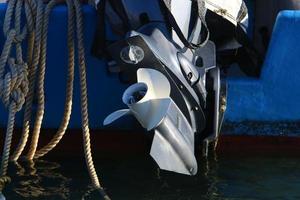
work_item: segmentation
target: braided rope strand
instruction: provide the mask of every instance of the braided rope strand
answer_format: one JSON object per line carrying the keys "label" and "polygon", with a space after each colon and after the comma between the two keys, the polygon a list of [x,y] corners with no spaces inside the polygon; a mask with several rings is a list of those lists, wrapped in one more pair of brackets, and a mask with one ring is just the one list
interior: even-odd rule
{"label": "braided rope strand", "polygon": [[82,122],[83,138],[83,142],[85,158],[88,171],[94,187],[100,190],[105,200],[111,200],[108,196],[104,191],[99,181],[97,173],[94,166],[91,149],[90,138],[89,121],[88,112],[87,89],[86,74],[85,51],[83,43],[83,20],[81,6],[79,0],[74,0],[74,3],[76,15],[77,38],[78,46],[77,44],[78,49],[79,69],[80,84],[80,88],[81,94],[80,93],[81,105],[81,114]]}
{"label": "braided rope strand", "polygon": [[[37,48],[35,48],[36,52],[34,56],[33,61],[34,70],[33,74],[36,74],[38,67],[39,69],[37,86],[38,100],[38,106],[32,134],[31,143],[29,147],[29,151],[27,155],[27,159],[32,160],[34,156],[37,146],[42,122],[44,113],[44,82],[45,66],[39,65],[40,64],[40,60],[42,40],[43,18],[43,14],[44,6],[42,1],[37,1],[37,11],[36,34]],[[30,108],[31,110],[33,99],[34,98],[30,98],[31,102],[30,103]],[[28,94],[33,96],[33,92],[34,88],[29,88],[33,90]],[[34,86],[34,83],[31,85]]]}
{"label": "braided rope strand", "polygon": [[29,65],[29,73],[28,77],[29,81],[29,91],[26,97],[23,124],[22,134],[18,145],[14,153],[11,158],[12,161],[17,161],[22,153],[26,145],[28,139],[30,128],[31,119],[35,85],[36,77],[38,66],[40,54],[40,47],[42,24],[42,16],[43,16],[41,4],[40,3],[38,7],[36,2],[33,0],[26,0],[25,6],[26,16],[31,16],[27,20],[27,24],[30,31],[28,48],[27,61]]}
{"label": "braided rope strand", "polygon": [[[26,145],[28,139],[29,133],[29,121],[28,119],[30,115],[31,117],[31,111],[30,114],[27,112],[25,112],[25,116],[24,117],[22,133],[18,144],[15,151],[12,155],[10,159],[15,162],[18,160]],[[28,48],[27,52],[28,52],[27,58],[28,68],[29,74],[31,74],[32,68],[32,58],[33,54],[34,38],[34,34],[32,31],[29,35],[28,42]],[[26,99],[26,106],[28,101]],[[28,99],[28,96],[25,98]]]}
{"label": "braided rope strand", "polygon": [[101,187],[98,178],[93,162],[91,152],[90,136],[89,127],[88,110],[87,91],[86,74],[85,55],[83,41],[83,29],[82,12],[80,4],[77,0],[74,0],[75,9],[76,15],[77,39],[78,45],[78,61],[79,65],[80,85],[80,89],[81,95],[80,93],[81,105],[81,112],[83,136],[84,144],[83,142],[84,147],[84,151],[86,156],[86,162],[92,182],[94,186],[94,187],[99,188]]}
{"label": "braided rope strand", "polygon": [[5,177],[7,173],[8,164],[9,160],[9,155],[11,144],[14,127],[15,118],[16,110],[16,105],[13,103],[12,103],[9,109],[8,126],[7,125],[6,136],[5,141],[3,149],[3,154],[1,164],[1,170],[0,168],[1,176],[4,177]]}
{"label": "braided rope strand", "polygon": [[[50,10],[56,5],[57,1],[53,0],[48,3],[45,10],[43,2],[39,0],[10,0],[5,17],[5,22],[3,28],[4,34],[7,38],[0,57],[0,96],[3,103],[9,110],[8,123],[0,171],[0,188],[1,192],[6,183],[10,181],[7,172],[16,113],[21,110],[22,106],[26,101],[24,115],[22,135],[17,148],[10,160],[17,161],[26,145],[29,135],[35,86],[37,86],[38,107],[34,124],[30,147],[27,158],[30,162],[34,158],[38,158],[44,155],[54,148],[59,142],[65,133],[68,126],[72,110],[73,90],[75,59],[75,40],[74,36],[75,32],[75,21],[76,23],[76,30],[78,53],[78,57],[80,84],[81,114],[82,119],[83,143],[85,158],[88,170],[93,186],[100,191],[105,200],[111,199],[105,194],[104,190],[101,186],[93,163],[90,140],[86,75],[85,52],[83,42],[83,23],[81,5],[78,0],[66,0],[68,7],[68,48],[69,52],[68,61],[69,59],[66,91],[64,115],[60,126],[56,134],[49,143],[40,150],[36,152],[44,113],[45,100],[44,93],[44,82],[46,67],[46,58],[47,36]],[[27,62],[29,66],[23,61],[21,43],[29,33],[28,43]],[[21,12],[23,5],[25,8],[25,12],[27,23],[21,30]],[[10,51],[15,44],[17,59],[10,58]],[[11,29],[13,22],[15,26]],[[7,65],[10,67],[6,70]],[[14,14],[14,21],[12,19]]]}
{"label": "braided rope strand", "polygon": [[[66,90],[65,105],[63,117],[61,124],[57,132],[53,137],[50,142],[41,149],[37,151],[34,157],[35,159],[43,156],[53,149],[60,141],[64,135],[67,129],[69,123],[72,110],[73,94],[74,71],[75,61],[75,54],[74,35],[75,31],[74,30],[74,9],[70,1],[71,0],[67,0],[68,12],[68,37],[67,35],[68,41],[67,43],[68,47],[68,68],[67,83]],[[55,1],[50,1],[46,9],[44,21],[44,37],[47,34],[49,14],[50,10],[55,4],[51,2],[57,2]],[[46,53],[45,50],[42,54],[42,61],[45,57]],[[43,44],[47,44],[46,41],[43,41]],[[46,45],[42,49],[42,50],[46,49]]]}
{"label": "braided rope strand", "polygon": [[[2,191],[6,183],[10,182],[10,178],[5,174],[7,174],[10,152],[13,133],[14,132],[15,116],[18,111],[20,111],[25,101],[25,97],[28,93],[27,64],[23,62],[21,44],[22,40],[26,37],[27,31],[26,25],[24,26],[21,34],[21,12],[23,4],[23,0],[15,1],[17,0],[11,0],[8,4],[7,11],[5,15],[3,29],[4,35],[6,36],[6,40],[0,56],[0,97],[4,105],[9,111],[6,133],[2,156],[0,172],[0,191]],[[14,44],[16,51],[16,60],[10,57],[11,51]],[[12,20],[13,14],[14,16],[14,20]],[[14,25],[11,23],[14,22]]]}

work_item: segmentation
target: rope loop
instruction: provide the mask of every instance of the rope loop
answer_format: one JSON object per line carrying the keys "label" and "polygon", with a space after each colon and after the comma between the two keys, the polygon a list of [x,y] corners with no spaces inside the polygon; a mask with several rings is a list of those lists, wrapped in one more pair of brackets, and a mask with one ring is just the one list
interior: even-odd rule
{"label": "rope loop", "polygon": [[[27,64],[23,61],[22,54],[22,41],[26,38],[28,29],[26,23],[21,29],[21,22],[22,8],[25,1],[25,6],[27,9],[33,6],[29,5],[30,0],[9,0],[4,20],[3,29],[4,35],[6,38],[0,57],[0,98],[8,111],[8,120],[1,162],[0,175],[0,191],[1,193],[6,184],[10,182],[10,178],[6,176],[7,172],[11,145],[14,128],[16,111],[17,112],[21,110],[28,92],[29,85],[27,68]],[[26,19],[32,19],[33,13],[25,10]],[[15,58],[12,57],[12,49],[15,49]],[[32,28],[29,24],[29,29],[33,29]]]}
{"label": "rope loop", "polygon": [[[47,146],[36,152],[41,127],[43,119],[45,103],[44,84],[46,65],[47,39],[49,17],[52,9],[60,0],[52,0],[45,6],[42,0],[9,0],[4,20],[3,31],[6,38],[0,57],[0,98],[5,106],[9,111],[8,121],[0,171],[0,192],[2,191],[6,183],[10,182],[10,178],[6,176],[7,172],[16,113],[20,111],[25,101],[24,117],[22,135],[17,149],[10,160],[16,161],[22,153],[26,144],[29,135],[33,98],[37,95],[38,103],[29,151],[27,158],[30,160],[41,157],[54,148],[64,135],[68,126],[72,110],[75,60],[77,51],[78,66],[79,67],[81,110],[82,120],[83,142],[85,158],[89,174],[94,187],[99,190],[104,199],[109,200],[109,198],[101,186],[94,166],[91,149],[89,123],[86,71],[85,51],[84,44],[82,6],[79,0],[65,0],[68,7],[68,47],[69,53],[68,60],[69,60],[68,69],[65,108],[63,119],[57,133]],[[27,59],[28,66],[23,60],[23,49],[21,44],[27,36],[29,32]],[[25,13],[26,19],[25,24],[21,29],[21,16],[23,5],[25,8]],[[12,48],[16,50],[14,58],[11,57]]]}

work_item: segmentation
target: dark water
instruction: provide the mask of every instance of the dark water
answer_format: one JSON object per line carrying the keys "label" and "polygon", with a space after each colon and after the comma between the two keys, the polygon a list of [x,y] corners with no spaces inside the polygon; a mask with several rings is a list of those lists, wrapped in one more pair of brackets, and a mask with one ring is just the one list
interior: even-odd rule
{"label": "dark water", "polygon": [[[113,200],[198,200],[202,199],[215,200],[222,200],[283,199],[300,199],[300,160],[298,157],[251,155],[253,156],[219,156],[208,160],[204,159],[199,159],[199,171],[197,176],[192,177],[159,171],[153,161],[149,158],[128,158],[116,159],[96,159],[97,172],[100,174],[101,180],[107,192]],[[79,158],[65,158],[64,160],[48,161],[39,161],[34,164],[23,162],[13,166],[9,169],[13,182],[6,189],[4,193],[7,199],[48,199],[99,199],[95,193],[90,191],[89,181],[83,159]]]}

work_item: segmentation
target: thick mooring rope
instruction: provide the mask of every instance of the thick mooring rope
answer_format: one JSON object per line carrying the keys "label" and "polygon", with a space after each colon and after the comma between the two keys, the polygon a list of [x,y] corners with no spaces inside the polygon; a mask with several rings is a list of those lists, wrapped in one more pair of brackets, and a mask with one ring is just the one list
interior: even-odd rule
{"label": "thick mooring rope", "polygon": [[[0,175],[0,191],[2,191],[6,183],[10,181],[10,179],[7,175],[8,165],[9,160],[12,137],[14,129],[15,117],[16,113],[20,111],[25,101],[25,98],[28,92],[27,65],[22,58],[22,52],[21,43],[24,39],[26,35],[27,31],[26,25],[21,31],[21,13],[24,1],[9,0],[9,1],[4,21],[3,32],[6,39],[0,58],[0,97],[5,107],[9,109],[8,122],[3,150],[3,153],[1,162]],[[14,46],[15,48],[17,58],[15,59],[11,57],[11,52]],[[26,13],[27,18],[30,14]],[[11,21],[12,23],[13,20],[15,25],[12,25]],[[14,14],[14,20],[12,18]]]}
{"label": "thick mooring rope", "polygon": [[[92,181],[93,186],[100,191],[104,199],[109,199],[100,184],[93,162],[91,150],[88,114],[88,105],[86,75],[85,52],[83,41],[83,23],[81,5],[79,0],[66,0],[68,8],[68,48],[69,52],[68,59],[68,72],[66,92],[66,98],[63,118],[60,126],[57,132],[49,143],[41,149],[37,151],[38,142],[44,113],[44,81],[46,69],[47,34],[48,30],[49,16],[52,9],[58,2],[58,0],[51,0],[44,10],[44,5],[41,0],[10,0],[5,17],[4,29],[7,39],[0,58],[0,96],[4,104],[10,111],[2,160],[0,184],[0,190],[1,192],[6,182],[11,180],[6,176],[11,142],[14,127],[15,113],[21,109],[26,97],[23,125],[23,129],[20,141],[14,153],[11,158],[12,161],[17,161],[22,153],[26,145],[29,136],[32,111],[32,107],[35,87],[37,86],[38,109],[37,109],[30,147],[26,158],[29,160],[43,156],[55,147],[62,138],[65,133],[69,123],[72,107],[75,58],[75,27],[74,20],[76,23],[76,29],[80,83],[80,90],[83,139],[84,152],[88,171]],[[28,40],[27,62],[29,66],[27,74],[27,66],[22,59],[22,52],[21,43],[29,29]],[[24,1],[25,1],[25,10],[27,22],[21,33],[20,30],[20,23],[21,11]],[[13,43],[16,43],[16,48],[17,62],[13,59],[7,59]],[[15,29],[10,29],[11,19],[15,9]],[[6,64],[9,64],[10,70],[2,80]]]}
{"label": "thick mooring rope", "polygon": [[81,95],[80,93],[81,105],[81,118],[82,122],[83,140],[84,149],[86,162],[90,176],[92,180],[93,185],[97,188],[101,188],[101,187],[96,171],[94,167],[91,151],[90,138],[89,124],[88,109],[87,93],[86,72],[85,51],[83,43],[83,23],[81,6],[79,2],[79,0],[74,0],[74,3],[76,15],[77,40],[78,50],[79,75],[80,79],[80,89]]}
{"label": "thick mooring rope", "polygon": [[[40,63],[41,59],[41,52],[43,44],[42,43],[43,20],[44,16],[44,6],[42,1],[37,1],[37,8],[36,27],[35,32],[36,30],[36,39],[37,47],[36,52],[33,59],[33,63],[34,73],[31,75],[35,75],[37,71],[36,72],[37,68],[39,73],[38,72],[37,77],[38,79],[36,87],[37,87],[37,96],[38,104],[35,121],[33,129],[32,137],[30,146],[29,147],[29,151],[27,157],[30,160],[32,160],[34,156],[37,146],[41,127],[44,113],[44,83],[45,65],[42,64],[44,63]],[[31,99],[30,106],[31,108],[32,106],[32,101]],[[34,82],[32,85],[34,86]],[[36,88],[32,88],[33,90]]]}
{"label": "thick mooring rope", "polygon": [[[57,132],[54,136],[49,143],[35,153],[34,158],[38,158],[43,156],[53,149],[60,141],[64,135],[68,126],[70,119],[72,108],[73,91],[74,73],[75,58],[74,29],[74,9],[70,1],[71,0],[67,0],[68,12],[68,50],[68,72],[66,92],[66,98],[65,102],[64,115],[60,126]],[[52,1],[47,4],[44,19],[43,37],[42,55],[41,53],[42,60],[42,64],[45,65],[47,41],[47,36],[49,17],[50,12],[53,7],[56,3],[56,1]]]}
{"label": "thick mooring rope", "polygon": [[[31,119],[32,111],[32,106],[34,95],[36,75],[38,70],[38,65],[40,54],[41,36],[42,26],[42,5],[37,6],[37,2],[32,0],[27,1],[30,5],[30,11],[34,18],[27,20],[28,25],[31,25],[33,29],[29,35],[28,53],[27,60],[29,67],[29,91],[27,97],[26,95],[26,100],[24,113],[23,126],[22,134],[18,145],[16,149],[11,158],[12,161],[17,161],[22,153],[26,145],[28,139],[30,128]],[[25,7],[25,11],[29,9],[28,7]]]}

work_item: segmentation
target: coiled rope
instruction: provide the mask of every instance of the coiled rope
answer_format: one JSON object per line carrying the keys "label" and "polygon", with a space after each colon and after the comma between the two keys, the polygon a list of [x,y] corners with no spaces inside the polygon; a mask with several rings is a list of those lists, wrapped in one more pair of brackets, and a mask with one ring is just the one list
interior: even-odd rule
{"label": "coiled rope", "polygon": [[[38,151],[37,150],[38,143],[44,112],[45,99],[44,94],[44,82],[46,67],[47,34],[48,30],[49,16],[52,9],[58,2],[58,0],[51,0],[44,10],[44,4],[40,0],[10,0],[8,6],[5,17],[4,30],[7,36],[7,39],[0,58],[0,96],[5,106],[9,108],[9,117],[5,142],[2,160],[0,184],[0,191],[10,179],[6,176],[12,135],[14,126],[15,113],[21,109],[26,97],[22,134],[18,145],[14,153],[11,158],[12,161],[17,161],[25,148],[29,136],[35,85],[37,88],[38,109],[37,109],[29,151],[26,157],[29,160],[41,157],[54,148],[59,142],[65,133],[69,123],[72,107],[75,57],[75,30],[74,19],[76,23],[76,29],[80,83],[80,92],[83,139],[84,152],[88,171],[92,181],[93,186],[100,191],[104,199],[109,199],[100,184],[93,162],[91,150],[88,114],[88,105],[86,75],[85,52],[83,41],[83,23],[81,5],[79,0],[66,0],[68,8],[68,48],[69,52],[68,57],[68,69],[65,105],[63,119],[57,132],[49,143]],[[27,60],[29,67],[22,61],[21,43],[29,29]],[[20,34],[20,25],[21,9],[24,2],[25,1],[25,10],[27,22]],[[16,44],[17,63],[13,59],[7,60],[13,42]],[[10,30],[11,16],[15,8],[15,28]],[[10,70],[2,81],[3,73],[7,61],[10,67]]]}

